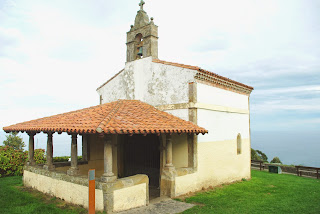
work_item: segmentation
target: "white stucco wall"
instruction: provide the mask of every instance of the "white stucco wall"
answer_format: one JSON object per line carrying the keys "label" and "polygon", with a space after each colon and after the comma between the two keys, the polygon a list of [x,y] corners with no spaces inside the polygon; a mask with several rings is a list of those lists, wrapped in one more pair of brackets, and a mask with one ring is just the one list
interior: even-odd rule
{"label": "white stucco wall", "polygon": [[172,136],[172,153],[173,151],[172,158],[173,164],[176,168],[183,167],[188,167],[188,150],[187,135],[185,134],[181,135],[175,134],[173,135]]}
{"label": "white stucco wall", "polygon": [[102,95],[103,103],[107,103],[118,100],[119,99],[134,99],[134,95],[133,91],[134,87],[134,84],[131,71],[125,70],[121,72],[118,75],[108,83],[102,87],[97,91],[99,95]]}
{"label": "white stucco wall", "polygon": [[170,113],[171,114],[184,120],[189,121],[189,113],[188,109],[176,109],[174,110],[165,110],[164,112]]}
{"label": "white stucco wall", "polygon": [[[202,188],[206,188],[224,183],[229,183],[240,180],[243,178],[250,179],[251,175],[250,166],[250,157],[251,159],[249,121],[248,96],[247,96],[197,83],[198,102],[214,105],[228,107],[224,109],[232,109],[232,111],[223,111],[197,108],[197,124],[207,129],[209,133],[205,135],[198,135],[198,170],[194,173],[182,176],[176,177],[175,188],[176,197],[177,196],[196,191]],[[237,135],[241,133],[241,154],[237,154]]]}
{"label": "white stucco wall", "polygon": [[[46,193],[64,200],[70,203],[83,206],[83,207],[88,208],[88,187],[64,181],[41,175],[31,172],[24,170],[23,181],[25,186],[34,188],[44,193]],[[97,211],[103,211],[104,208],[103,203],[103,195],[102,190],[96,188],[95,193],[95,205]]]}
{"label": "white stucco wall", "polygon": [[200,83],[197,83],[197,97],[198,103],[203,103],[234,108],[236,108],[248,110],[248,96],[230,91],[226,90]]}
{"label": "white stucco wall", "polygon": [[108,83],[98,90],[98,94],[102,95],[103,103],[114,101],[120,99],[136,99],[155,106],[160,105],[182,103],[188,102],[188,83],[194,81],[194,77],[197,71],[179,67],[152,62],[152,57],[148,57],[142,59],[126,63],[124,71],[122,72]]}
{"label": "white stucco wall", "polygon": [[243,114],[223,112],[213,111],[201,109],[198,109],[197,118],[198,116],[198,125],[207,129],[209,133],[205,135],[198,135],[198,142],[204,142],[221,141],[235,139],[239,132],[243,138],[249,138],[249,114]]}
{"label": "white stucco wall", "polygon": [[216,186],[225,183],[229,183],[240,180],[243,178],[250,179],[251,175],[250,168],[250,143],[249,139],[242,139],[242,153],[238,155],[237,152],[236,142],[236,138],[232,140],[221,141],[205,142],[199,142],[198,147],[198,168],[197,172],[190,174],[182,176],[176,177],[175,184],[175,192],[176,196],[182,195],[187,193],[196,191],[201,190],[202,187],[207,188],[211,186]]}
{"label": "white stucco wall", "polygon": [[114,191],[114,211],[117,212],[130,209],[147,205],[146,203],[147,199],[146,197],[147,189],[146,191],[147,185],[144,183],[141,184],[117,190]]}

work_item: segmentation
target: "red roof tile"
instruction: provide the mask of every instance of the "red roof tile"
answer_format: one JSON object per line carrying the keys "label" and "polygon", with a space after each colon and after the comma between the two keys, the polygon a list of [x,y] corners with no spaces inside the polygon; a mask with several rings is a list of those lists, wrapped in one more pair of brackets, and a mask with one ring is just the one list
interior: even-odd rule
{"label": "red roof tile", "polygon": [[196,125],[191,122],[183,120],[166,112],[163,112],[150,105],[137,100],[120,100],[113,102],[104,104],[71,112],[66,113],[53,116],[16,124],[2,128],[6,132],[20,131],[33,132],[57,132],[80,133],[100,133],[102,132],[108,134],[149,134],[172,133],[187,133],[204,134],[209,132],[207,130]]}

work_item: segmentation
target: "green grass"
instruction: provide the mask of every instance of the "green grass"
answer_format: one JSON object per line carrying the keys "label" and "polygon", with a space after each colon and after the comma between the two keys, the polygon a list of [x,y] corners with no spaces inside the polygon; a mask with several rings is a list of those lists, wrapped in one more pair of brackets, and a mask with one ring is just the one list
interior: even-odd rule
{"label": "green grass", "polygon": [[[241,182],[224,186],[208,192],[200,193],[185,200],[190,203],[201,204],[191,209],[184,212],[185,214],[214,213],[260,213],[304,213],[320,213],[320,180],[294,176],[296,175],[277,174],[273,174],[252,170],[252,179],[248,181],[244,180]],[[88,213],[85,209],[67,204],[59,199],[42,194],[23,187],[21,177],[8,177],[4,178],[0,178],[0,213],[9,213],[7,214],[24,213],[36,214],[38,213],[59,214]]]}
{"label": "green grass", "polygon": [[64,202],[53,197],[48,196],[40,193],[36,191],[31,191],[27,188],[23,188],[22,181],[22,177],[18,176],[14,177],[10,177],[0,178],[0,213],[9,214],[23,213],[42,214],[44,213],[49,214],[66,214],[87,213],[87,210],[79,207],[69,205]]}
{"label": "green grass", "polygon": [[248,181],[244,181],[229,185],[224,186],[208,192],[200,193],[195,196],[186,199],[186,202],[198,204],[202,204],[184,212],[185,214],[192,213],[224,213],[222,214],[231,213],[280,213],[320,213],[320,180],[302,177],[298,177],[294,175],[280,174],[273,174],[266,172],[252,170],[252,179]]}

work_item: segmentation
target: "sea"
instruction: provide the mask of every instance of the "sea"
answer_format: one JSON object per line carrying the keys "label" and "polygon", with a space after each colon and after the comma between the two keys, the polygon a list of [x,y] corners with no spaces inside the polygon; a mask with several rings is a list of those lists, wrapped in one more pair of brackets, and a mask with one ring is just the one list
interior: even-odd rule
{"label": "sea", "polygon": [[265,153],[268,157],[268,161],[271,161],[275,156],[279,157],[282,163],[288,165],[299,165],[315,167],[320,167],[320,131],[272,131],[268,132],[264,131],[251,131],[251,147],[254,149],[259,150]]}

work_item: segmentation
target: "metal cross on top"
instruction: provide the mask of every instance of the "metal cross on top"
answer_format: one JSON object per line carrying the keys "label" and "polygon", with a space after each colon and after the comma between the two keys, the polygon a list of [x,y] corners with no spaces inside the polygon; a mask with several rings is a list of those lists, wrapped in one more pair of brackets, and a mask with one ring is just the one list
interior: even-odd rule
{"label": "metal cross on top", "polygon": [[140,10],[143,10],[143,5],[146,3],[142,0],[141,0],[140,4],[139,2]]}

